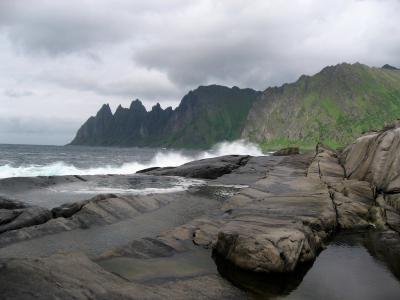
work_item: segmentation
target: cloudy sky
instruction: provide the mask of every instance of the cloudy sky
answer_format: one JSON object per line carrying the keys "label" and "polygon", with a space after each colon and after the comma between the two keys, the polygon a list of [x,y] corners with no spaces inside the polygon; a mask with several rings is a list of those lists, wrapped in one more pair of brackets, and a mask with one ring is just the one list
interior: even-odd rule
{"label": "cloudy sky", "polygon": [[184,94],[200,85],[215,83],[231,86],[250,87],[261,90],[269,86],[295,81],[301,74],[314,74],[325,66],[343,62],[360,62],[373,66],[380,66],[386,63],[400,66],[400,0],[337,0],[333,1],[311,0],[254,0],[250,1],[228,0],[148,0],[144,1],[120,0],[0,0],[0,143],[64,144],[71,140],[81,123],[98,110],[102,103],[109,103],[114,110],[119,103],[126,107],[135,98],[140,98],[148,109],[158,101],[163,107],[177,105]]}

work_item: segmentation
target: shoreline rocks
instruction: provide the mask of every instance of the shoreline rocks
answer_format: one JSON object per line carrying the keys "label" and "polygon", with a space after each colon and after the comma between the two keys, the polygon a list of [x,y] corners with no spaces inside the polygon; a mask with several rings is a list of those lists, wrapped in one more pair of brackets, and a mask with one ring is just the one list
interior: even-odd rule
{"label": "shoreline rocks", "polygon": [[[391,245],[391,257],[397,257],[400,246],[398,207],[398,176],[400,157],[394,153],[399,149],[400,129],[397,125],[362,137],[341,152],[319,144],[314,153],[279,156],[254,157],[233,155],[191,162],[178,167],[149,169],[140,171],[138,176],[177,176],[205,179],[204,184],[184,191],[165,194],[135,195],[103,194],[90,199],[66,204],[49,210],[28,206],[20,202],[0,198],[0,227],[14,225],[0,235],[0,280],[8,284],[0,285],[0,294],[15,300],[19,297],[49,299],[55,294],[61,299],[162,299],[166,298],[185,299],[243,299],[246,295],[211,269],[195,269],[187,271],[185,263],[201,258],[207,260],[205,265],[213,265],[213,257],[221,274],[236,285],[236,272],[224,275],[224,270],[234,270],[262,277],[296,278],[291,284],[298,284],[319,253],[323,251],[335,233],[341,230],[355,230],[377,228],[383,237],[374,240],[374,250],[384,244]],[[64,245],[72,235],[75,243],[83,237],[90,248],[101,243],[109,243],[99,255],[93,255],[86,247],[78,248],[82,253],[57,253],[56,246],[40,258],[31,254],[18,256],[18,247],[45,247],[41,240]],[[155,267],[159,263],[164,266],[175,259],[181,262],[185,271],[177,269],[173,278],[160,280],[155,271],[144,270],[149,282],[134,281],[135,276],[123,277],[136,264]],[[72,178],[24,179],[24,184],[39,181],[43,185],[80,179]],[[127,240],[114,244],[116,233]],[[28,227],[15,227],[17,219]],[[142,235],[144,227],[154,228]],[[42,224],[28,223],[28,219]],[[44,253],[37,248],[35,253]]]}

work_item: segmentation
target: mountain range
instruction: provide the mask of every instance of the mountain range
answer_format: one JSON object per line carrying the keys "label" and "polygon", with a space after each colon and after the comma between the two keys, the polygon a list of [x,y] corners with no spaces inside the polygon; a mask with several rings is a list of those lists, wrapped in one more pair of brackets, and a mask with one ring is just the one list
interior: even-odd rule
{"label": "mountain range", "polygon": [[345,145],[365,131],[380,127],[400,117],[400,70],[390,65],[385,65],[381,68],[369,67],[359,63],[351,64],[344,63],[333,66],[329,66],[312,76],[302,75],[296,82],[268,88],[263,92],[235,87],[230,88],[217,85],[201,86],[185,95],[176,109],[169,107],[163,110],[158,103],[148,112],[139,100],[134,100],[129,108],[118,107],[113,115],[109,105],[103,105],[95,117],[90,117],[80,128],[71,144],[76,145],[105,146],[136,146],[190,148],[208,148],[220,141],[230,141],[242,138],[258,143],[267,149],[293,145],[308,147],[318,142],[322,142],[334,147]]}
{"label": "mountain range", "polygon": [[363,132],[379,128],[400,117],[400,70],[387,65],[381,68],[372,68],[359,63],[351,64],[342,64],[325,68],[313,76],[301,76],[295,83],[285,84],[280,87],[266,89],[253,105],[248,115],[242,136],[268,147],[285,144],[314,145],[319,141],[335,147],[349,143]]}
{"label": "mountain range", "polygon": [[249,111],[252,105],[262,93],[251,89],[241,89],[237,87],[230,88],[216,85],[201,86],[185,95],[176,109],[169,107],[163,110],[158,102],[149,112],[139,100],[134,100],[128,108],[118,107],[113,115],[108,104],[103,105],[95,116],[88,119],[78,131],[76,137],[70,144],[75,145],[106,146],[135,146],[189,148],[207,148],[222,140],[234,140],[239,139]]}

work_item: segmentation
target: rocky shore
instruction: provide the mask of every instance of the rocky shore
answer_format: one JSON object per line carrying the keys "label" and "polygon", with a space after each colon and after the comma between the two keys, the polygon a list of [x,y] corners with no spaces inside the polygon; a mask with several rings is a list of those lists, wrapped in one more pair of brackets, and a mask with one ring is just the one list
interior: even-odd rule
{"label": "rocky shore", "polygon": [[[324,250],[336,233],[346,231],[369,230],[379,234],[373,247],[385,259],[400,258],[400,124],[395,124],[377,132],[367,133],[340,152],[319,144],[314,152],[298,154],[294,151],[280,151],[279,155],[257,157],[232,155],[196,161],[178,167],[146,169],[130,176],[72,176],[29,178],[13,178],[0,181],[0,293],[1,299],[247,299],[251,293],[251,283],[261,278],[265,281],[284,278],[285,289],[295,289],[320,252]],[[140,182],[172,182],[181,178],[196,178],[184,190],[161,193],[134,194],[126,193],[99,194],[87,199],[74,200],[70,194],[67,203],[53,207],[34,206],[25,201],[12,200],[17,195],[23,195],[24,200],[30,196],[57,197],[48,191],[50,186],[54,191],[59,186],[75,187],[110,182],[114,184]],[[400,277],[400,268],[394,264],[392,272]],[[381,247],[391,251],[378,251]]]}

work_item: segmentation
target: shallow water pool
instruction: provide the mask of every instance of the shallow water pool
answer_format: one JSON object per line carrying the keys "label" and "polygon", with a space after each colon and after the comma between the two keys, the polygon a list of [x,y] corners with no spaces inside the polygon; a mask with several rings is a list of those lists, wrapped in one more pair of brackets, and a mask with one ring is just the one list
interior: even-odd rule
{"label": "shallow water pool", "polygon": [[310,300],[314,299],[333,300],[345,299],[354,300],[375,300],[379,299],[392,300],[400,300],[400,279],[395,275],[398,268],[400,256],[396,257],[389,251],[385,251],[385,245],[379,244],[379,233],[363,232],[365,233],[340,233],[317,258],[313,264],[304,267],[298,273],[280,278],[276,276],[271,277],[267,276],[263,277],[236,270],[228,266],[219,266],[219,272],[237,286],[248,291],[252,299],[265,299]]}

